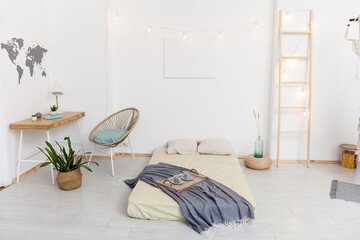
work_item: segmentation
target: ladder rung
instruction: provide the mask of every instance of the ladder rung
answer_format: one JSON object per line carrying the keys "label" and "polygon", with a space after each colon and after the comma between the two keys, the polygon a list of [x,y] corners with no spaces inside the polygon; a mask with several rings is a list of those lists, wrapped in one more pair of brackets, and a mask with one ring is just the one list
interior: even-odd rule
{"label": "ladder rung", "polygon": [[283,57],[279,57],[286,60],[288,59],[292,60],[291,59],[295,60],[296,59],[308,59],[308,56],[281,56]]}
{"label": "ladder rung", "polygon": [[297,84],[302,85],[309,84],[309,82],[305,81],[281,81],[280,84]]}
{"label": "ladder rung", "polygon": [[309,133],[306,131],[280,131],[280,133],[290,134],[294,133],[305,134]]}
{"label": "ladder rung", "polygon": [[307,106],[283,106],[285,107],[280,107],[280,109],[305,109],[309,107]]}
{"label": "ladder rung", "polygon": [[313,32],[307,31],[283,31],[282,34],[310,34]]}

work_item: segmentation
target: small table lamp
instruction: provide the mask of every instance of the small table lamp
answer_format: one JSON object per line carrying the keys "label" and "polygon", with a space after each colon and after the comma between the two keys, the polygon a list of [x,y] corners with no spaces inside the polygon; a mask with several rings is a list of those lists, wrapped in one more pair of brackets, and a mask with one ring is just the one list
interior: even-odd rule
{"label": "small table lamp", "polygon": [[63,93],[58,83],[57,82],[54,89],[51,93],[51,94],[56,96],[56,105],[57,109],[59,109],[58,102],[58,96],[64,95],[63,94]]}

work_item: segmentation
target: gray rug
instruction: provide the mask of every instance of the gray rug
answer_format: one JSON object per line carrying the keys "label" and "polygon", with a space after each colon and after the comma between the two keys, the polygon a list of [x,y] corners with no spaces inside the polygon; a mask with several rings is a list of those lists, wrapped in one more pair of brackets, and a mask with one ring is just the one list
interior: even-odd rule
{"label": "gray rug", "polygon": [[331,188],[330,190],[330,194],[329,194],[331,199],[341,199],[346,201],[350,201],[358,203],[360,203],[360,185],[356,184],[343,182],[336,180],[332,180]]}

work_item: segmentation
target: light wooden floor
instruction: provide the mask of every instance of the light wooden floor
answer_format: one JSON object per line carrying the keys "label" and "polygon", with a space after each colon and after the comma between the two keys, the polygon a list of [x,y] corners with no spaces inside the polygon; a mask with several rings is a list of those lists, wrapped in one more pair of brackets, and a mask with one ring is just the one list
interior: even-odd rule
{"label": "light wooden floor", "polygon": [[[49,169],[41,169],[26,178],[18,184],[13,185],[0,192],[0,240],[22,239],[29,240],[84,239],[88,240],[111,239],[159,239],[166,240],[203,239],[183,222],[169,221],[153,221],[132,219],[127,216],[126,211],[127,198],[131,190],[123,184],[122,179],[135,177],[148,162],[149,158],[137,158],[135,162],[128,157],[118,157],[115,163],[117,177],[110,177],[110,162],[106,160],[98,160],[100,167],[94,167],[94,174],[83,171],[83,186],[79,189],[68,192],[59,190],[56,185],[51,185]],[[279,168],[273,167],[264,171],[256,171],[243,168],[258,204],[258,215],[251,229],[229,230],[217,233],[213,239],[258,239],[265,240],[330,239],[339,239],[343,240],[360,239],[360,204],[336,200],[330,200],[328,196],[331,180],[336,179],[349,182],[360,183],[360,170],[345,169],[333,164],[312,165],[310,169],[301,164],[282,164]]]}

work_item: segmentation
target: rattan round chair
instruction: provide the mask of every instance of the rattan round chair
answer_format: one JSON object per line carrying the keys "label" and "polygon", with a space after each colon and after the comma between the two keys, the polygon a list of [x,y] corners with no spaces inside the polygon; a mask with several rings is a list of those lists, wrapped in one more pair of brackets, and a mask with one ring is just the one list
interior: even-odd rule
{"label": "rattan round chair", "polygon": [[[113,148],[116,147],[127,139],[132,155],[133,159],[136,160],[134,155],[129,137],[129,135],[134,128],[137,123],[139,119],[139,111],[135,108],[126,108],[111,115],[105,119],[97,125],[95,127],[89,134],[89,141],[95,144],[89,160],[91,161],[94,152],[97,145],[108,147],[110,151],[110,156],[112,168],[112,175],[115,176],[114,170],[113,155],[114,157]],[[120,128],[127,130],[126,134],[119,139],[111,143],[106,144],[100,143],[94,141],[94,136],[101,132],[105,130],[118,129]]]}

